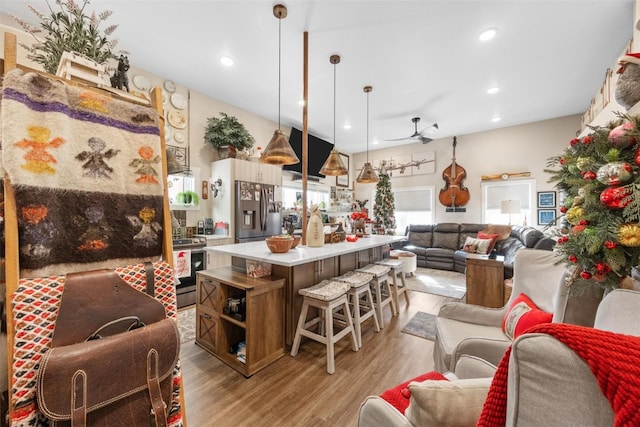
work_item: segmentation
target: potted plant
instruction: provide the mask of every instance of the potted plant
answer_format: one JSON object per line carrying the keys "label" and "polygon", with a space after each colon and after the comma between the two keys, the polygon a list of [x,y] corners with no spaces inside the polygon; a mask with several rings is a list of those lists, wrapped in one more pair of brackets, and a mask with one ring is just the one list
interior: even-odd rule
{"label": "potted plant", "polygon": [[193,191],[184,191],[176,194],[176,202],[177,204],[198,206],[199,202],[199,197],[197,193]]}
{"label": "potted plant", "polygon": [[86,13],[85,9],[90,0],[84,0],[78,4],[73,1],[56,0],[55,4],[60,8],[56,10],[49,5],[49,16],[45,15],[30,6],[30,10],[40,19],[39,27],[34,26],[16,17],[13,17],[23,29],[34,37],[37,42],[31,46],[21,45],[29,51],[29,59],[42,65],[45,71],[52,74],[56,73],[61,58],[64,52],[75,52],[101,65],[105,64],[108,60],[118,58],[113,52],[118,40],[109,40],[108,37],[115,31],[118,26],[114,25],[109,26],[103,30],[99,29],[101,23],[107,20],[114,13],[108,10],[100,13]]}
{"label": "potted plant", "polygon": [[251,148],[254,144],[255,140],[247,130],[243,124],[239,122],[236,117],[228,115],[224,112],[220,112],[220,117],[211,117],[207,119],[207,125],[205,128],[204,141],[218,151],[219,158],[222,159],[229,157],[236,157],[235,152]]}

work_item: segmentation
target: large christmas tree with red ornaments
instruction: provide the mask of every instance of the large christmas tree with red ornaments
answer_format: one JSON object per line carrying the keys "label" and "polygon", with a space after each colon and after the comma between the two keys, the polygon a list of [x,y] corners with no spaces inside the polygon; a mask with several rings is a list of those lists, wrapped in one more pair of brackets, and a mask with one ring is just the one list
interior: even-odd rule
{"label": "large christmas tree with red ornaments", "polygon": [[562,155],[549,159],[547,172],[552,173],[549,182],[554,182],[561,195],[565,196],[560,208],[567,225],[563,227],[556,248],[563,256],[568,265],[575,267],[575,278],[580,277],[605,289],[619,288],[622,282],[640,262],[640,118],[619,114],[618,119],[602,127],[593,127],[591,133],[581,138],[572,139]]}

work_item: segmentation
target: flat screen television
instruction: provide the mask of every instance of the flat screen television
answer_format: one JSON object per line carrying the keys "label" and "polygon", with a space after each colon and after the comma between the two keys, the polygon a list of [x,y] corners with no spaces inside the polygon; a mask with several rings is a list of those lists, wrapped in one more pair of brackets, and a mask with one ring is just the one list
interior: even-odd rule
{"label": "flat screen television", "polygon": [[[316,137],[309,134],[308,137],[308,176],[324,178],[324,175],[319,172],[333,148],[333,144]],[[301,161],[294,165],[285,165],[282,169],[302,174],[302,131],[292,127],[289,139],[290,144]]]}

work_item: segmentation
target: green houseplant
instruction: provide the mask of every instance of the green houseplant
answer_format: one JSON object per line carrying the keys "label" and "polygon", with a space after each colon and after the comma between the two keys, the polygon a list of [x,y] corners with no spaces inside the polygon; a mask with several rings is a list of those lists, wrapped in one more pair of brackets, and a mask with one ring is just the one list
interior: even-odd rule
{"label": "green houseplant", "polygon": [[14,18],[22,28],[36,39],[36,43],[30,46],[22,44],[20,45],[29,51],[29,58],[35,62],[41,64],[46,72],[55,74],[63,52],[76,52],[92,60],[101,65],[106,63],[109,59],[117,59],[113,51],[118,42],[117,38],[109,41],[108,37],[115,31],[118,26],[113,24],[102,30],[98,27],[114,13],[108,10],[98,13],[93,12],[89,14],[85,10],[90,0],[84,0],[78,4],[73,0],[55,0],[56,9],[47,2],[49,10],[48,16],[41,13],[29,4],[30,9],[40,20],[39,26],[34,26],[14,16]]}
{"label": "green houseplant", "polygon": [[176,202],[177,204],[198,206],[199,202],[199,197],[197,193],[193,191],[184,191],[176,194]]}
{"label": "green houseplant", "polygon": [[254,145],[255,141],[244,125],[238,121],[236,117],[228,115],[224,112],[220,112],[220,117],[211,117],[207,119],[207,125],[205,128],[204,140],[206,144],[210,144],[213,148],[217,150],[220,158],[235,157],[235,152],[245,150],[250,148]]}

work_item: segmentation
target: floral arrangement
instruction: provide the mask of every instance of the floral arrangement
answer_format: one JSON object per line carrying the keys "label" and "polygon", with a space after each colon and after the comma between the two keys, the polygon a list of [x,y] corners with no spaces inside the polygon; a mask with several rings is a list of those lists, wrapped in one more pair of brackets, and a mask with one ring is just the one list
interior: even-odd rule
{"label": "floral arrangement", "polygon": [[[33,46],[20,45],[29,51],[29,59],[42,65],[46,72],[55,74],[62,55],[65,51],[76,52],[100,64],[104,64],[110,59],[118,58],[113,52],[118,42],[117,38],[109,41],[108,37],[117,29],[118,25],[112,25],[102,30],[98,27],[114,13],[108,10],[98,13],[92,12],[89,16],[85,10],[90,0],[82,0],[79,4],[72,0],[54,0],[60,10],[56,10],[47,2],[50,16],[46,16],[28,4],[29,9],[40,19],[39,27],[34,26],[25,21],[14,16],[15,20],[25,31],[33,36],[37,41]],[[128,52],[121,51],[122,55]]]}
{"label": "floral arrangement", "polygon": [[368,220],[368,216],[366,212],[359,211],[361,212],[352,212],[350,216],[353,221],[360,219]]}
{"label": "floral arrangement", "polygon": [[562,255],[567,265],[575,267],[574,279],[582,278],[604,289],[620,288],[622,282],[640,262],[640,118],[619,114],[618,119],[603,127],[593,128],[593,132],[582,138],[573,138],[562,155],[549,159],[547,172],[553,174],[548,182],[556,182],[556,186],[565,197],[560,206],[563,224],[556,248]]}

